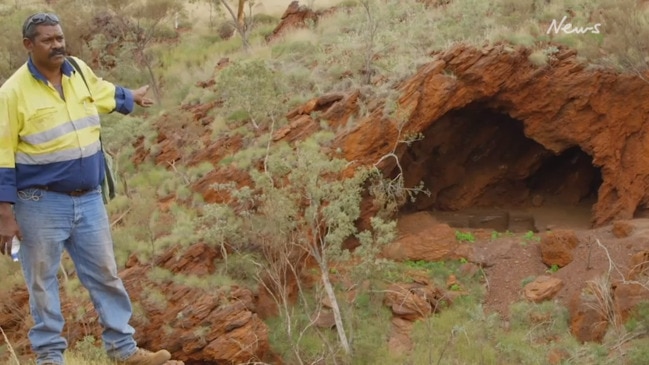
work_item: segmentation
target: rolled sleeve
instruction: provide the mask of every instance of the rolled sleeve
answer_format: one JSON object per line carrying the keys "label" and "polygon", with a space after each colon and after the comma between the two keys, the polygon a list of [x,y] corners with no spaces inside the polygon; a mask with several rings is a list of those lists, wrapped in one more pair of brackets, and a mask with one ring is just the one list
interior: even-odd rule
{"label": "rolled sleeve", "polygon": [[115,85],[115,100],[116,104],[115,111],[116,111],[122,114],[130,114],[134,109],[134,100],[132,92],[128,89],[120,86]]}

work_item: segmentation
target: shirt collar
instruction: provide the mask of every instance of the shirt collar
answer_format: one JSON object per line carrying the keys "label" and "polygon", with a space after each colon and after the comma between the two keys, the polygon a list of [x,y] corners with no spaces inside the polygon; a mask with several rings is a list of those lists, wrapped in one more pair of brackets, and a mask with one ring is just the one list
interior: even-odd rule
{"label": "shirt collar", "polygon": [[[45,83],[49,82],[40,72],[36,67],[33,62],[31,56],[30,56],[28,60],[28,68],[33,77]],[[74,69],[67,59],[66,59],[60,68],[62,72],[65,76],[70,77],[74,71]]]}

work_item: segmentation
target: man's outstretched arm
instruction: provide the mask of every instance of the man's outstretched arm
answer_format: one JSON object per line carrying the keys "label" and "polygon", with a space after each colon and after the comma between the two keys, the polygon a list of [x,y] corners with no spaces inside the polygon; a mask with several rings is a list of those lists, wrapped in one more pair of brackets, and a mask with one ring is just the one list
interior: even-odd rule
{"label": "man's outstretched arm", "polygon": [[153,100],[146,96],[149,90],[149,84],[136,89],[132,90],[119,86],[115,85],[115,111],[116,111],[122,114],[130,114],[134,108],[134,103],[141,107],[148,108],[154,104]]}

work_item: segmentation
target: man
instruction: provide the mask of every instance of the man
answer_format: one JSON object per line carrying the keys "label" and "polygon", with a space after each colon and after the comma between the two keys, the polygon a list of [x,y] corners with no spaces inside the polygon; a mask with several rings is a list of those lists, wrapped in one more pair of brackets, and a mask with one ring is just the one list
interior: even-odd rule
{"label": "man", "polygon": [[100,123],[98,114],[116,111],[126,115],[133,110],[134,103],[142,107],[152,106],[153,102],[146,96],[148,85],[132,90],[114,85],[97,77],[85,63],[75,58],[80,71],[66,58],[65,39],[59,20],[55,14],[39,13],[27,18],[23,25],[23,43],[30,57],[0,88],[0,252],[7,255],[14,235],[22,241],[19,256],[30,297],[29,303],[34,325],[28,333],[38,364],[63,364],[67,342],[61,335],[65,320],[61,313],[57,275],[63,249],[67,250],[75,265],[79,279],[89,292],[103,328],[102,338],[108,355],[119,364],[183,364],[170,360],[170,352],[163,350],[154,353],[138,348],[133,338],[134,330],[128,323],[132,313],[131,302],[121,280],[118,276],[107,215],[99,186],[104,177],[104,161],[99,139]]}

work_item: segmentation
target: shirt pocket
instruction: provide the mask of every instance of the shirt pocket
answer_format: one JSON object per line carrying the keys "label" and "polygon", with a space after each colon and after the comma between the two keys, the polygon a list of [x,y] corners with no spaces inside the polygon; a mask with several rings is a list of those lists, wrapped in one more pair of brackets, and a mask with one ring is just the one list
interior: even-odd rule
{"label": "shirt pocket", "polygon": [[93,116],[98,114],[94,99],[90,96],[86,96],[88,97],[82,97],[81,100],[81,105],[82,109],[84,112],[84,116]]}
{"label": "shirt pocket", "polygon": [[21,139],[26,140],[25,137],[50,130],[60,122],[57,118],[58,116],[58,112],[57,107],[51,106],[50,106],[33,109],[33,111],[25,116],[25,121],[22,129],[20,132]]}
{"label": "shirt pocket", "polygon": [[38,125],[51,124],[55,122],[55,117],[58,109],[52,106],[48,107],[43,107],[35,109],[26,119],[28,125]]}

